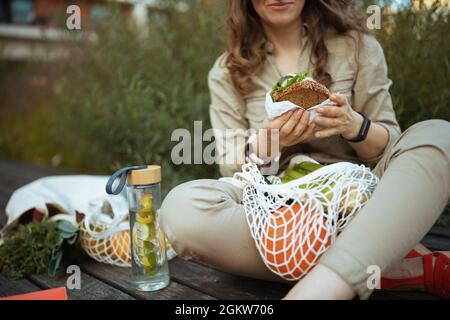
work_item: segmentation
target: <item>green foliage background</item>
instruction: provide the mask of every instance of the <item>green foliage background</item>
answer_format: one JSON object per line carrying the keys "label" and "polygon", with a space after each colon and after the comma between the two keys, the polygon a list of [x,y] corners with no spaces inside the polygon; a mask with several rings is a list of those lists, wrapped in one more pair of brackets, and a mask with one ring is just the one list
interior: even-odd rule
{"label": "green foliage background", "polygon": [[[107,174],[121,166],[143,163],[160,163],[163,167],[164,191],[179,183],[196,178],[214,178],[218,176],[217,166],[197,165],[174,166],[170,161],[170,150],[177,143],[169,141],[174,128],[187,128],[192,131],[194,119],[203,121],[205,129],[209,128],[207,74],[214,61],[223,51],[222,32],[219,28],[223,21],[224,1],[196,1],[187,13],[169,9],[166,14],[157,13],[151,16],[146,39],[131,30],[113,8],[109,20],[97,28],[98,40],[95,44],[82,42],[69,58],[50,64],[14,64],[0,61],[0,94],[5,93],[5,98],[0,104],[0,157],[58,166],[86,172]],[[389,66],[389,76],[394,81],[391,91],[399,120],[403,129],[418,121],[434,118],[449,120],[450,80],[450,44],[448,21],[442,1],[438,1],[430,8],[406,5],[394,12],[383,10],[382,27],[376,34],[384,49]],[[26,76],[33,80],[36,76],[36,69],[48,79],[46,84],[24,91],[19,80]],[[24,95],[26,100],[17,104],[15,100]]]}
{"label": "green foliage background", "polygon": [[152,163],[162,164],[164,183],[168,187],[180,182],[203,176],[207,171],[209,176],[213,176],[217,168],[200,165],[175,166],[171,162],[170,153],[175,142],[170,142],[171,132],[177,128],[186,128],[192,133],[194,120],[203,120],[205,128],[210,127],[208,114],[209,94],[207,88],[206,76],[214,58],[220,53],[219,40],[214,37],[206,41],[216,27],[217,12],[200,6],[193,12],[185,14],[173,12],[162,21],[153,21],[149,26],[148,37],[143,40],[133,32],[122,27],[125,23],[116,23],[122,18],[115,15],[112,19],[116,22],[112,29],[109,23],[99,32],[101,36],[97,45],[85,47],[81,59],[70,66],[63,84],[60,104],[64,106],[65,114],[59,119],[64,125],[67,133],[64,137],[69,145],[80,147],[78,151],[83,157],[80,161],[88,168],[98,171],[109,171],[125,165]]}

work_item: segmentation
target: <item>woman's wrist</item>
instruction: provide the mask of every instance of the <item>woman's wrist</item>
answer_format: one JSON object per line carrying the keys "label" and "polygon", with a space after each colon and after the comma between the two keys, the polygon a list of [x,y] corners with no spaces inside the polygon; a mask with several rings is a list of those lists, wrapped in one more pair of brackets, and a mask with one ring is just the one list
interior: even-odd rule
{"label": "woman's wrist", "polygon": [[364,120],[363,116],[357,112],[353,110],[353,121],[352,121],[350,126],[347,131],[343,132],[341,135],[343,138],[347,140],[351,140],[355,139],[358,135]]}

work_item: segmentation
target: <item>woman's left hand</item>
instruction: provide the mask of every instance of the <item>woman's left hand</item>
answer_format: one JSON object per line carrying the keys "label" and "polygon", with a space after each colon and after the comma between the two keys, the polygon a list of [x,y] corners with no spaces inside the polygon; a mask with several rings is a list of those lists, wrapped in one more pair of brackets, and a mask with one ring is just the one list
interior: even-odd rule
{"label": "woman's left hand", "polygon": [[340,94],[331,94],[330,99],[335,105],[327,105],[317,109],[317,115],[314,121],[317,125],[322,127],[322,129],[315,132],[315,138],[325,138],[336,135],[342,135],[343,138],[350,140],[356,138],[363,123],[363,117],[352,109],[344,95]]}

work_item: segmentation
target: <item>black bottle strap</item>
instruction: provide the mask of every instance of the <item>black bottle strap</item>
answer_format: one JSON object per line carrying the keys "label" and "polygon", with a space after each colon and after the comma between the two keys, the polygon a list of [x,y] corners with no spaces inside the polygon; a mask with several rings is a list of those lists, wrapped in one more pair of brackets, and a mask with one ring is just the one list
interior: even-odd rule
{"label": "black bottle strap", "polygon": [[[113,173],[108,180],[106,186],[106,192],[107,194],[118,195],[122,190],[126,182],[128,172],[134,170],[138,170],[147,168],[147,166],[145,165],[141,165],[139,166],[134,166],[122,168]],[[113,191],[113,185],[117,178],[120,178],[120,181],[116,188]]]}

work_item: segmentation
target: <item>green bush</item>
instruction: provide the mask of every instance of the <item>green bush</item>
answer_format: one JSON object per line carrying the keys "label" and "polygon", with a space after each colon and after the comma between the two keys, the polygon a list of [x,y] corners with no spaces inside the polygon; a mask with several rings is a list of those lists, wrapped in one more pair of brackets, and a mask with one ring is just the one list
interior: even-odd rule
{"label": "green bush", "polygon": [[120,23],[122,17],[118,15],[113,16],[114,24],[108,23],[98,32],[100,36],[97,44],[84,46],[81,59],[76,59],[67,67],[59,102],[64,108],[64,114],[58,121],[71,133],[63,138],[65,143],[77,149],[73,152],[81,153],[89,162],[88,166],[95,171],[108,172],[122,166],[134,164],[157,163],[162,165],[165,190],[181,182],[201,177],[217,177],[217,170],[216,166],[196,165],[177,166],[171,163],[171,149],[177,142],[170,142],[172,130],[183,127],[193,133],[193,124],[195,120],[203,121],[203,129],[210,128],[208,108],[209,100],[206,76],[215,59],[220,53],[220,41],[215,32],[220,22],[217,12],[208,7],[198,5],[190,12],[184,13],[173,11],[165,16],[163,21],[150,23],[147,38],[143,39]]}
{"label": "green bush", "polygon": [[429,7],[425,7],[424,1],[415,1],[417,8],[411,5],[394,13],[385,12],[382,21],[382,29],[377,32],[377,36],[384,49],[389,69],[389,77],[394,81],[391,89],[397,116],[403,130],[415,123],[422,120],[438,118],[450,121],[450,108],[449,104],[450,98],[450,42],[448,21],[450,9],[443,9],[443,1],[436,1]]}

